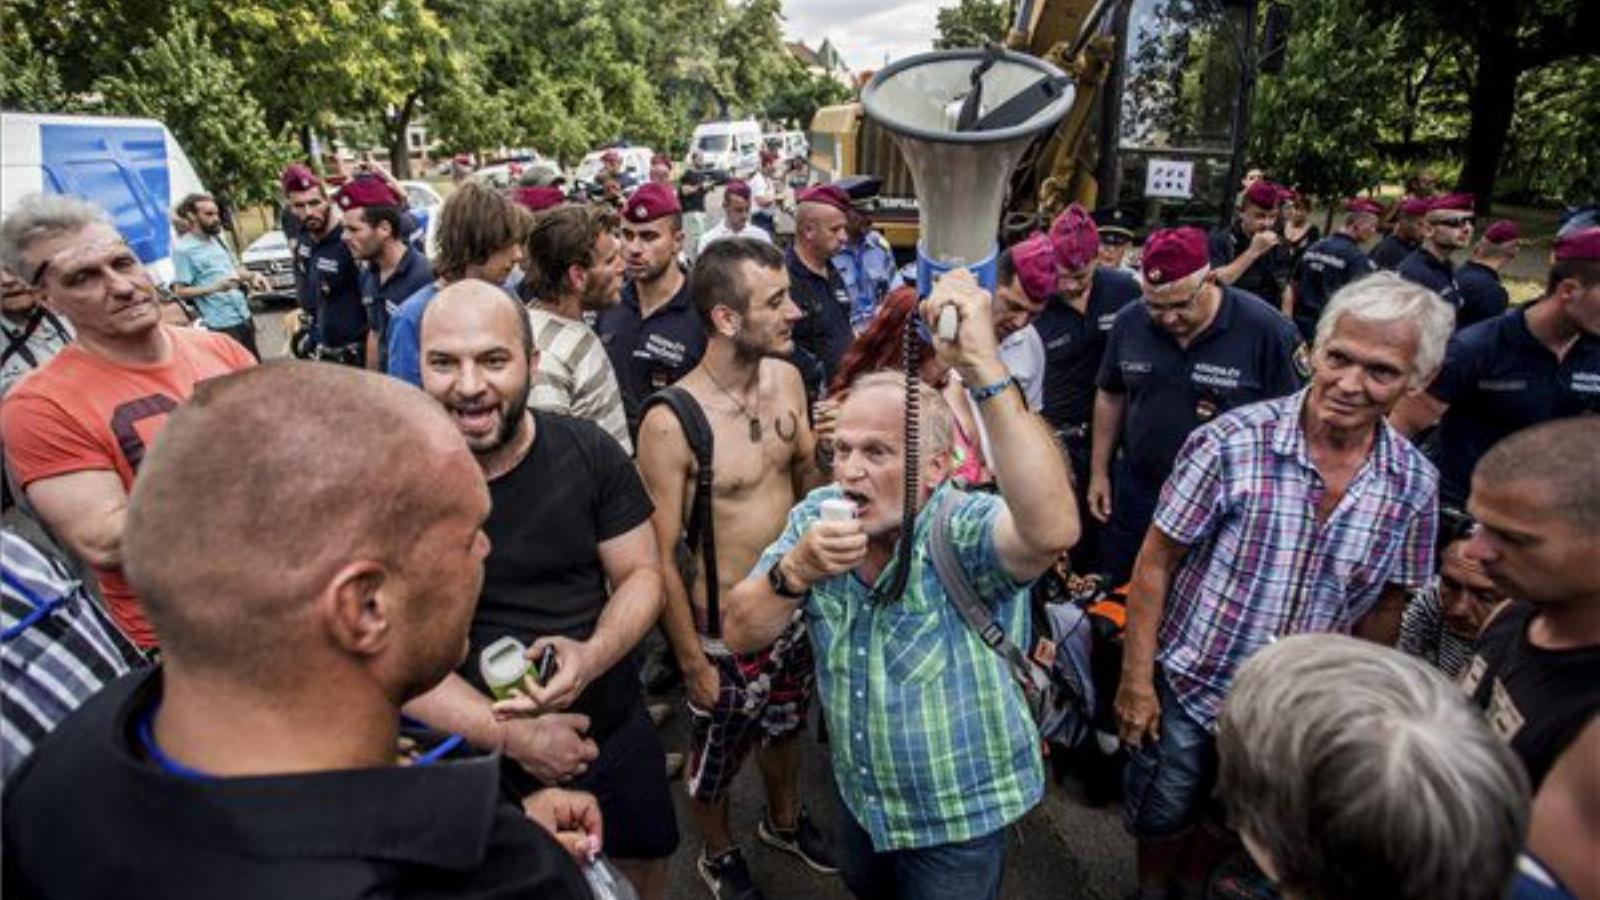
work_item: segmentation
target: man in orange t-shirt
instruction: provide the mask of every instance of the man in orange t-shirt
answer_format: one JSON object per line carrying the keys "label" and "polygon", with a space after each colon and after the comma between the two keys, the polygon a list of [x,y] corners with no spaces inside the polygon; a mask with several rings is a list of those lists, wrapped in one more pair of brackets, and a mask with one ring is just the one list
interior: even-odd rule
{"label": "man in orange t-shirt", "polygon": [[191,395],[198,382],[250,366],[255,362],[246,350],[227,335],[163,325],[155,286],[138,258],[98,208],[73,197],[35,194],[24,198],[0,226],[0,263],[28,279],[41,292],[44,305],[74,326],[77,341],[16,385],[8,394],[0,415],[0,437],[7,466],[32,509],[64,546],[93,567],[113,619],[141,647],[153,647],[158,641],[121,572],[121,545],[128,495],[143,455],[170,412]]}

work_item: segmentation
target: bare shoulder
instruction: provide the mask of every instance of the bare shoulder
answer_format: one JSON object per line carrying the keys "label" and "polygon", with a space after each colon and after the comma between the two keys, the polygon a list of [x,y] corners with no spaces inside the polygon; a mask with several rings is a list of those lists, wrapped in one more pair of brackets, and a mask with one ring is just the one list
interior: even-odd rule
{"label": "bare shoulder", "polygon": [[641,421],[637,441],[639,460],[642,466],[652,463],[659,465],[669,465],[678,460],[687,466],[690,461],[689,447],[681,424],[673,409],[662,402],[650,407]]}
{"label": "bare shoulder", "polygon": [[787,360],[775,358],[766,358],[761,363],[761,374],[763,383],[770,386],[776,396],[783,398],[785,403],[796,402],[803,408],[805,401],[805,386],[799,370]]}

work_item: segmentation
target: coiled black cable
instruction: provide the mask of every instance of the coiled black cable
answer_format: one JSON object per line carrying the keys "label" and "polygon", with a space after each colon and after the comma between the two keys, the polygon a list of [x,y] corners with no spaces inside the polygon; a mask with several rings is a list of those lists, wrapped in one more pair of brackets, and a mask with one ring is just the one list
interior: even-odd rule
{"label": "coiled black cable", "polygon": [[892,579],[886,589],[873,597],[878,603],[894,603],[902,597],[909,577],[911,548],[914,536],[920,491],[920,409],[919,344],[921,340],[918,329],[919,311],[914,307],[905,322],[902,338],[903,364],[905,377],[904,460],[904,495],[900,533],[890,564],[893,569]]}

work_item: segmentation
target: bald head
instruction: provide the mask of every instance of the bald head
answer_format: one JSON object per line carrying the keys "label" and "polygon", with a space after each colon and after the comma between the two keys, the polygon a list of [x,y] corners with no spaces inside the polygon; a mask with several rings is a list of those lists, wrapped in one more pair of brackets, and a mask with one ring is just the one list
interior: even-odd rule
{"label": "bald head", "polygon": [[308,628],[308,612],[334,575],[354,560],[371,559],[391,568],[403,567],[409,545],[472,491],[477,467],[449,419],[422,393],[397,380],[341,366],[284,361],[201,383],[188,403],[174,412],[143,462],[131,497],[124,537],[125,569],[170,657],[192,668],[225,671],[247,666],[266,681],[298,664],[295,649],[316,640]]}
{"label": "bald head", "polygon": [[431,323],[434,334],[439,332],[441,322],[458,323],[465,319],[479,320],[487,326],[503,332],[507,340],[514,340],[522,346],[526,355],[532,356],[534,344],[530,320],[523,305],[500,287],[478,279],[468,279],[447,285],[428,303],[421,322],[419,334],[425,360]]}
{"label": "bald head", "polygon": [[1600,532],[1600,465],[1596,464],[1596,448],[1600,446],[1600,417],[1585,416],[1551,421],[1512,434],[1493,446],[1479,461],[1473,472],[1473,483],[1501,489],[1513,485],[1525,485],[1536,488],[1550,504],[1549,512],[1556,514],[1572,525]]}

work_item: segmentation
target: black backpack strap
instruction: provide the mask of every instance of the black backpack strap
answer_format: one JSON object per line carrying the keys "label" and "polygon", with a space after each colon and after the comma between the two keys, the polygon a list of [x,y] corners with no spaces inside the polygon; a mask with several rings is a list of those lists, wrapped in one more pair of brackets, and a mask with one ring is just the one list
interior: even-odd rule
{"label": "black backpack strap", "polygon": [[0,367],[14,356],[20,355],[29,366],[37,367],[39,362],[27,345],[28,340],[34,335],[47,317],[52,327],[59,333],[65,333],[55,316],[39,305],[30,315],[23,329],[18,332],[6,331],[7,344],[0,352]]}
{"label": "black backpack strap", "polygon": [[640,421],[652,406],[663,403],[676,415],[697,464],[696,488],[685,532],[688,547],[700,546],[705,584],[708,637],[720,638],[721,632],[717,563],[712,513],[714,439],[710,424],[699,404],[687,390],[677,386],[666,386],[648,397],[641,410]]}

